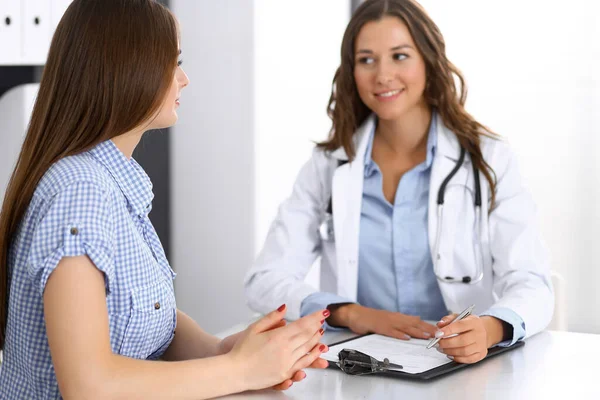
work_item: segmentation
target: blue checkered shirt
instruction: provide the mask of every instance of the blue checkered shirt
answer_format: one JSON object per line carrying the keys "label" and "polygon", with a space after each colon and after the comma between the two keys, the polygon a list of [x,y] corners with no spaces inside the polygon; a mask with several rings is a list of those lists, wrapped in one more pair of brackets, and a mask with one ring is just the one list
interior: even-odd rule
{"label": "blue checkered shirt", "polygon": [[109,139],[89,151],[62,159],[53,165],[40,181],[9,251],[9,275],[10,293],[4,359],[0,372],[0,399],[58,399],[60,395],[49,349],[44,320],[43,293],[48,278],[63,257],[87,255],[104,275],[112,352],[138,359],[157,359],[163,354],[173,338],[176,324],[176,309],[173,285],[174,274],[166,258],[160,241],[148,217],[153,197],[151,181],[134,159],[127,159]]}

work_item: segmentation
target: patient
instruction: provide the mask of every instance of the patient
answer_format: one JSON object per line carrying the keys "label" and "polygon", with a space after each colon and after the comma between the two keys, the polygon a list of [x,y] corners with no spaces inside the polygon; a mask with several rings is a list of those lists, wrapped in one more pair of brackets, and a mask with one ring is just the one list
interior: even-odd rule
{"label": "patient", "polygon": [[68,9],[54,34],[28,131],[3,203],[0,219],[0,345],[5,354],[0,377],[0,398],[4,400],[30,399],[137,398],[203,399],[251,389],[286,389],[306,376],[304,367],[323,368],[328,364],[319,357],[328,348],[320,343],[323,332],[321,325],[330,312],[322,309],[287,326],[284,319],[288,307],[283,305],[243,331],[221,341],[203,331],[198,324],[176,307],[173,283],[174,274],[148,216],[153,196],[152,184],[140,165],[130,156],[147,130],[172,126],[176,121],[180,95],[189,82],[178,60],[180,52],[177,19],[164,7],[154,0],[74,0]]}

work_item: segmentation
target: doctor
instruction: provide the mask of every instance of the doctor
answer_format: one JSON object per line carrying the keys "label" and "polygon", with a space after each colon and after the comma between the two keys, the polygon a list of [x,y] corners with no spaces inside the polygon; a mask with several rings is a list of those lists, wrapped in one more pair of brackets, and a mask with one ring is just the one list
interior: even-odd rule
{"label": "doctor", "polygon": [[[323,307],[331,310],[328,326],[347,327],[357,333],[373,332],[402,339],[442,337],[437,349],[458,362],[473,363],[485,358],[488,348],[497,345],[506,346],[543,330],[552,318],[554,301],[547,254],[535,222],[535,205],[523,183],[514,156],[509,146],[465,111],[466,89],[461,73],[446,57],[444,40],[437,26],[416,2],[409,0],[367,0],[355,12],[343,37],[340,66],[335,75],[328,111],[333,123],[329,140],[319,144],[300,172],[290,198],[282,204],[258,258],[246,276],[245,285],[249,306],[263,314],[282,302],[289,304],[289,317],[301,317]],[[303,281],[317,257],[321,258],[321,286],[320,291]],[[472,304],[476,314],[450,326],[452,315]],[[440,320],[435,327],[423,320]]]}

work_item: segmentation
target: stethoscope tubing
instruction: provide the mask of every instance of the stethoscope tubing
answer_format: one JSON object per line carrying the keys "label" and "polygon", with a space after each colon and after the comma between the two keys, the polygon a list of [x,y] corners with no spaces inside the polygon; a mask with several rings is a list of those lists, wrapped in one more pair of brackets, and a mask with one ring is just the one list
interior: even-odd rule
{"label": "stethoscope tubing", "polygon": [[[466,154],[466,150],[461,145],[461,152],[455,166],[442,183],[438,191],[437,202],[437,229],[433,260],[434,273],[439,281],[446,283],[453,283],[476,284],[483,279],[483,254],[481,242],[481,203],[482,205],[481,194],[480,175],[474,163],[472,161],[475,185],[475,198],[474,202],[475,212],[475,230],[477,233],[477,246],[475,246],[475,252],[480,254],[475,254],[476,262],[476,269],[474,277],[465,276],[461,278],[457,278],[450,276],[442,276],[439,272],[440,252],[439,254],[443,222],[443,217],[445,194],[447,185],[463,164]],[[334,241],[333,222],[333,216],[332,197],[330,197],[324,220],[319,228],[321,239],[327,241]],[[343,164],[346,162],[339,162],[338,167]]]}

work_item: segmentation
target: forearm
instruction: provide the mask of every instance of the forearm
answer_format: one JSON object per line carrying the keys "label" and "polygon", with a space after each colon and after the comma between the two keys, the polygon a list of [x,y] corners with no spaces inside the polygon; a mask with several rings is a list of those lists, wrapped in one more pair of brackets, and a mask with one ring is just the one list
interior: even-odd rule
{"label": "forearm", "polygon": [[98,380],[104,386],[99,392],[98,398],[107,399],[205,399],[243,391],[247,389],[243,375],[243,369],[238,366],[227,355],[187,361],[171,362],[138,360],[112,354],[110,361],[106,363],[103,374],[98,374],[97,370],[93,372],[96,376],[101,376]]}
{"label": "forearm", "polygon": [[[543,330],[550,322],[552,318],[554,307],[554,296],[552,288],[548,282],[542,283],[542,278],[532,278],[530,273],[526,275],[521,275],[512,279],[517,283],[512,283],[505,278],[495,285],[495,290],[500,297],[491,308],[495,309],[502,308],[511,310],[521,319],[526,330],[526,336],[531,336]],[[504,286],[508,289],[501,290]]]}
{"label": "forearm", "polygon": [[179,361],[210,357],[218,355],[218,347],[221,340],[203,331],[196,322],[182,311],[177,310],[177,326],[174,338],[167,351],[163,354],[162,359],[166,361]]}

